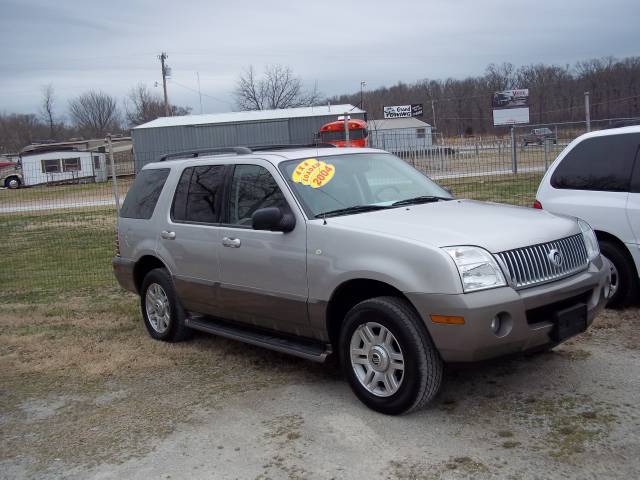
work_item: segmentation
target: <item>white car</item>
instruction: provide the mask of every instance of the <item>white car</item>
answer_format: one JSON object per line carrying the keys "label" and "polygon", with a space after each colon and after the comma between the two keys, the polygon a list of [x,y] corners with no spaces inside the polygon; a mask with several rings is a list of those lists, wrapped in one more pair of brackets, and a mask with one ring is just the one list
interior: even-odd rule
{"label": "white car", "polygon": [[640,125],[599,131],[582,135],[567,146],[547,171],[538,189],[534,206],[555,213],[575,216],[586,220],[596,232],[602,254],[609,260],[612,266],[612,292],[608,305],[612,307],[620,307],[640,298],[640,152]]}

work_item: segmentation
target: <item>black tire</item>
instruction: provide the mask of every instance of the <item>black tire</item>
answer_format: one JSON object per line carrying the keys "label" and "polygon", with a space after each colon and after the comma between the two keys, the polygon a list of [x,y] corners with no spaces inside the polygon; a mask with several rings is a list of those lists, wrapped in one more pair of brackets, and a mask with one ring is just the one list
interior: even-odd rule
{"label": "black tire", "polygon": [[[169,274],[166,269],[158,268],[150,271],[143,279],[140,298],[141,309],[145,325],[150,336],[155,339],[168,342],[178,342],[186,339],[190,337],[193,331],[185,325],[186,314],[177,297],[173,283]],[[153,284],[159,285],[165,293],[170,307],[168,326],[164,331],[160,332],[153,326],[148,314],[146,306],[146,300],[148,289]]]}
{"label": "black tire", "polygon": [[19,177],[15,176],[11,176],[6,178],[4,183],[6,188],[11,189],[15,189],[20,188],[21,184],[21,181]]}
{"label": "black tire", "polygon": [[617,272],[617,278],[612,278],[612,284],[617,281],[617,289],[607,303],[607,308],[621,308],[627,306],[633,293],[637,288],[637,276],[633,266],[632,260],[624,250],[617,244],[608,240],[600,240],[599,244],[602,255],[613,264]]}
{"label": "black tire", "polygon": [[[352,389],[357,397],[370,408],[381,413],[392,415],[404,414],[422,408],[436,396],[441,386],[443,374],[443,362],[419,316],[407,301],[396,297],[377,297],[359,303],[348,312],[341,330],[339,346],[341,365]],[[350,347],[352,336],[359,326],[369,322],[375,322],[383,326],[391,332],[395,338],[404,358],[404,371],[398,390],[390,396],[382,397],[368,391],[359,380],[351,363]]]}

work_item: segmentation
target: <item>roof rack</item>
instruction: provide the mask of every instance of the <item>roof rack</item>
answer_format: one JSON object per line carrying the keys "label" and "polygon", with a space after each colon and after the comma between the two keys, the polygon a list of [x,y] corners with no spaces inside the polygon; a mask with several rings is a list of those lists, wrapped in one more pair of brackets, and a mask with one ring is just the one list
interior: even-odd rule
{"label": "roof rack", "polygon": [[247,154],[252,154],[252,149],[245,147],[225,147],[221,148],[211,148],[195,150],[190,150],[163,155],[158,161],[162,162],[170,159],[187,158],[196,158],[204,154],[219,154],[234,153],[238,155]]}
{"label": "roof rack", "polygon": [[310,144],[285,144],[263,145],[252,146],[247,147],[253,151],[281,150],[303,148],[336,148],[335,144],[325,143],[312,143]]}

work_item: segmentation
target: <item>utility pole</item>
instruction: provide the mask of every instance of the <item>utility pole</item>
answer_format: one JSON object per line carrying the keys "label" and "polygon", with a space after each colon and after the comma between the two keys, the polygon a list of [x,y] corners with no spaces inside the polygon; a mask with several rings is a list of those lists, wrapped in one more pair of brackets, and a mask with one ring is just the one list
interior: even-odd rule
{"label": "utility pole", "polygon": [[363,90],[366,85],[366,83],[365,81],[361,81],[360,84],[361,89],[360,92],[360,109],[364,110],[363,95]]}
{"label": "utility pole", "polygon": [[433,123],[433,129],[436,130],[437,130],[436,120],[435,105],[435,100],[432,99],[431,102],[432,111]]}
{"label": "utility pole", "polygon": [[165,63],[165,61],[169,56],[163,51],[158,57],[161,61],[161,65],[163,85],[164,97],[164,102],[165,116],[170,116],[170,112],[167,91],[167,85],[166,80],[168,67]]}
{"label": "utility pole", "polygon": [[588,91],[584,93],[585,97],[585,111],[586,127],[586,131],[589,132],[591,131],[590,107],[590,91],[589,93]]}

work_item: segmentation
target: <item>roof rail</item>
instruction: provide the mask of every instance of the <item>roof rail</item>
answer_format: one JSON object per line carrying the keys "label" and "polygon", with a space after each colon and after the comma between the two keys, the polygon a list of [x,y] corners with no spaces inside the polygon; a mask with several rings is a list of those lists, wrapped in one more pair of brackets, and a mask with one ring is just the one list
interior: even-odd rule
{"label": "roof rail", "polygon": [[300,148],[336,148],[335,144],[325,143],[312,143],[310,144],[282,144],[266,145],[248,146],[253,151],[279,150],[293,149]]}
{"label": "roof rail", "polygon": [[158,161],[162,162],[170,159],[189,158],[196,158],[204,154],[217,154],[234,153],[238,155],[247,154],[252,154],[252,149],[245,147],[224,147],[220,148],[211,148],[195,150],[190,150],[163,155]]}

